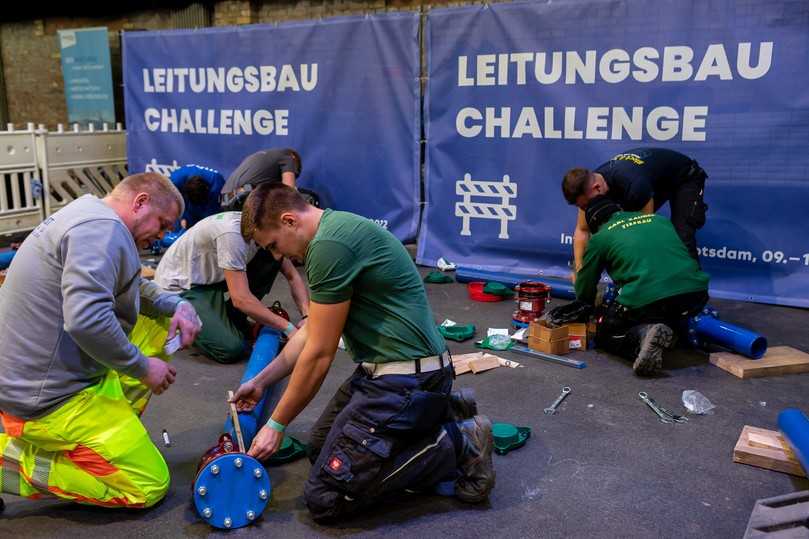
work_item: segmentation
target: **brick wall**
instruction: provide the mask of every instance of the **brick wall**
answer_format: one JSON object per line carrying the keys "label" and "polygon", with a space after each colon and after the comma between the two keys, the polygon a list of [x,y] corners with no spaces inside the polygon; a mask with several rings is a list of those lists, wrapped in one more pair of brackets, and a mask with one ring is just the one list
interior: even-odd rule
{"label": "brick wall", "polygon": [[[53,129],[58,123],[67,123],[67,114],[57,35],[59,29],[106,26],[110,34],[110,48],[117,119],[123,122],[123,99],[121,72],[120,31],[141,29],[152,30],[178,27],[180,19],[176,10],[161,9],[95,18],[76,18],[62,17],[16,22],[0,23],[0,50],[5,81],[9,121],[22,128],[27,122],[42,123]],[[435,0],[428,2],[417,0],[221,0],[208,3],[212,26],[223,26],[314,19],[388,11],[429,9],[434,6],[477,4],[481,1]]]}

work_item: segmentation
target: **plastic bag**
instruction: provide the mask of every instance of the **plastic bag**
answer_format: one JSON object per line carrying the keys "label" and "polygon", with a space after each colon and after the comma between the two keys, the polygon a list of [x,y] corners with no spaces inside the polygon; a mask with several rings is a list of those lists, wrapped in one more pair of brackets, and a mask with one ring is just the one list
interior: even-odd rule
{"label": "plastic bag", "polygon": [[496,350],[508,350],[513,346],[513,342],[508,335],[495,334],[487,337],[481,341],[476,343],[476,347]]}
{"label": "plastic bag", "polygon": [[700,415],[712,413],[712,411],[716,406],[702,394],[695,390],[684,390],[682,394],[682,403],[689,412]]}

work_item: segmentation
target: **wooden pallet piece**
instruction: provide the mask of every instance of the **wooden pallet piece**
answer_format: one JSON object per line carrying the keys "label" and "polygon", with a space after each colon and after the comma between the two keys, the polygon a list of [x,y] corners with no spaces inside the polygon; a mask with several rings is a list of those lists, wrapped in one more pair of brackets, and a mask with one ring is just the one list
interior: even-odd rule
{"label": "wooden pallet piece", "polygon": [[733,461],[739,463],[746,464],[762,468],[781,472],[800,477],[808,477],[792,451],[788,446],[782,435],[776,431],[745,425],[733,450]]}
{"label": "wooden pallet piece", "polygon": [[475,352],[453,356],[452,359],[456,375],[464,374],[470,372],[477,373],[492,369],[500,366],[500,357],[484,352]]}
{"label": "wooden pallet piece", "polygon": [[749,359],[740,355],[728,352],[710,353],[710,363],[742,379],[789,374],[795,374],[809,372],[809,354],[788,346],[777,346],[769,349],[763,358],[756,360]]}
{"label": "wooden pallet piece", "polygon": [[477,374],[484,371],[500,367],[499,359],[495,356],[491,355],[488,355],[483,358],[471,361],[469,365],[473,373]]}

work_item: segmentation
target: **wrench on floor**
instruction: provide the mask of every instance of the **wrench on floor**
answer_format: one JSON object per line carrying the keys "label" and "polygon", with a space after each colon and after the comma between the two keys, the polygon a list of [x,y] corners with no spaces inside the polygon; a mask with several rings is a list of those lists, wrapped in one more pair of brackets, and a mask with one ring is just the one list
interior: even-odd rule
{"label": "wrench on floor", "polygon": [[544,409],[544,414],[552,415],[556,413],[556,410],[560,404],[567,396],[571,392],[571,388],[567,386],[562,388],[562,391],[558,398],[548,407]]}

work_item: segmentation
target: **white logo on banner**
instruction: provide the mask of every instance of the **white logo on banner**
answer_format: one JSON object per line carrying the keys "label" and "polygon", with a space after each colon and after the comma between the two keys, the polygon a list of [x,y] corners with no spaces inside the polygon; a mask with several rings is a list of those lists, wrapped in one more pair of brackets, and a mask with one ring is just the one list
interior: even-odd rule
{"label": "white logo on banner", "polygon": [[170,176],[172,172],[180,168],[176,160],[173,160],[171,165],[159,164],[157,163],[154,157],[151,162],[147,163],[145,168],[145,172],[156,172],[165,176],[168,177]]}
{"label": "white logo on banner", "polygon": [[[509,204],[510,200],[517,197],[517,184],[510,181],[509,175],[504,175],[502,181],[489,181],[471,180],[471,174],[465,173],[464,179],[456,182],[456,195],[463,195],[463,201],[455,204],[455,216],[462,218],[461,236],[471,236],[470,225],[470,220],[474,218],[481,219],[500,219],[500,226],[499,239],[508,239],[508,222],[516,219],[517,207]],[[500,198],[500,203],[472,201],[473,197],[492,199]]]}

